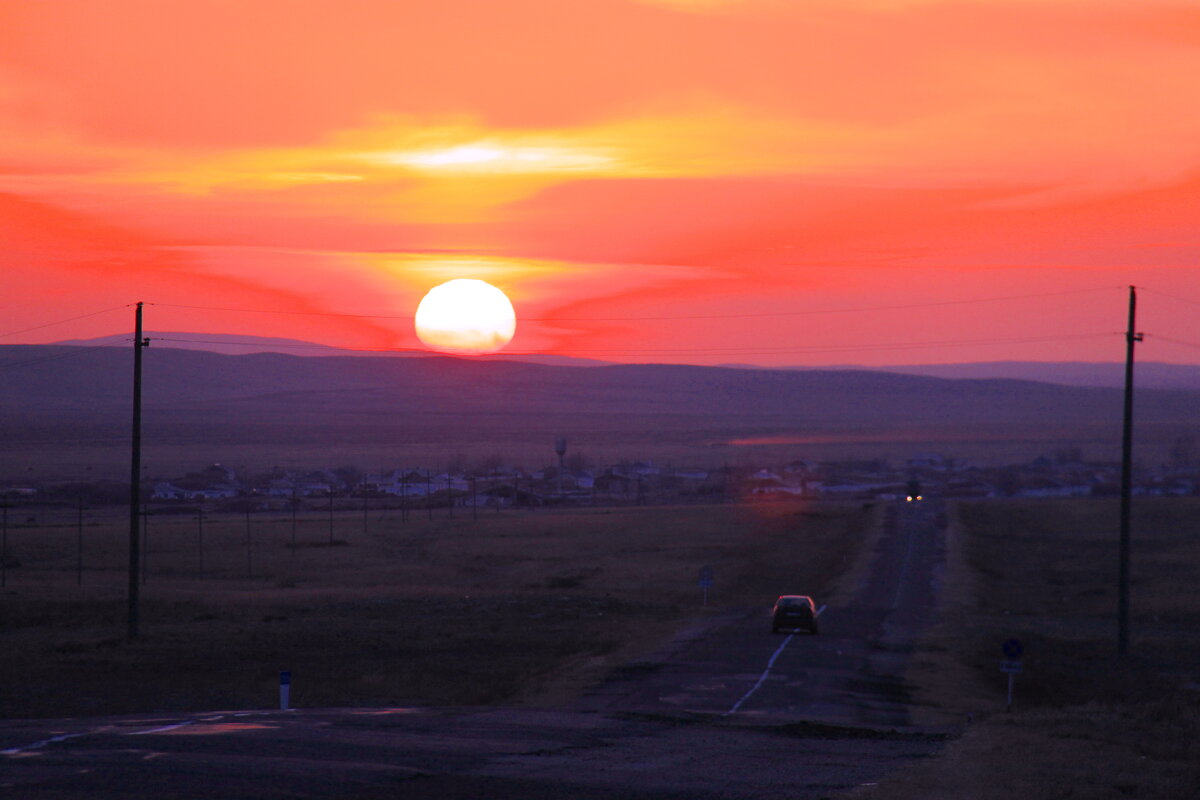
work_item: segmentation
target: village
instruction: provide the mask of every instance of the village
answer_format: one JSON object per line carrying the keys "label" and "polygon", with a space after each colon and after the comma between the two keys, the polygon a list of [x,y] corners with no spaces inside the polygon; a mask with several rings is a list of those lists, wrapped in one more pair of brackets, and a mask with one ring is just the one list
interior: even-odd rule
{"label": "village", "polygon": [[[893,500],[916,494],[946,498],[1067,497],[1107,497],[1120,493],[1120,464],[1084,462],[1076,451],[1068,450],[1007,466],[982,466],[932,453],[917,454],[897,464],[884,459],[822,462],[798,459],[775,465],[727,465],[715,468],[678,467],[645,459],[596,467],[577,457],[535,470],[503,465],[498,457],[473,465],[463,463],[444,469],[400,468],[372,473],[350,466],[301,470],[277,468],[260,473],[213,463],[178,476],[147,476],[142,487],[142,499],[168,512],[174,506],[206,505],[217,509],[267,511],[295,506],[317,508],[333,499],[365,499],[383,507],[508,509],[559,506],[616,506],[690,504],[798,499]],[[117,481],[50,481],[0,487],[9,504],[75,503],[82,496],[90,507],[127,503],[128,485]],[[1135,469],[1132,492],[1138,496],[1194,496],[1200,494],[1200,468],[1189,459],[1175,459],[1173,464]]]}
{"label": "village", "polygon": [[[1075,452],[1066,451],[1018,465],[982,467],[934,454],[917,454],[898,465],[882,460],[827,462],[794,460],[781,465],[704,468],[682,468],[635,460],[592,469],[578,462],[529,471],[496,463],[436,471],[417,467],[370,474],[349,466],[299,471],[276,469],[263,475],[241,475],[220,463],[174,478],[154,481],[148,488],[154,502],[251,501],[263,509],[322,498],[376,498],[412,506],[500,508],[546,506],[653,505],[803,498],[837,498],[857,500],[895,500],[916,493],[949,498],[1056,497],[1114,496],[1119,492],[1120,465],[1083,463]],[[1141,470],[1134,477],[1134,494],[1144,496],[1184,496],[1200,494],[1200,468],[1184,463]]]}

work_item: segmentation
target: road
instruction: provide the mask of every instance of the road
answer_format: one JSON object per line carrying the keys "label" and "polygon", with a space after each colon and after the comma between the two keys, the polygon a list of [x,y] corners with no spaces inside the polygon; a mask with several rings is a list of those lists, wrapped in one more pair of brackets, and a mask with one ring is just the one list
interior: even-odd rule
{"label": "road", "polygon": [[821,614],[821,634],[772,634],[766,608],[729,613],[686,632],[653,658],[628,665],[569,709],[338,709],[230,712],[158,717],[147,715],[85,720],[0,721],[0,795],[32,799],[165,797],[178,798],[564,798],[820,798],[875,781],[906,762],[936,753],[943,735],[911,726],[903,674],[917,635],[935,618],[944,548],[933,502],[902,504],[893,509],[858,584]]}
{"label": "road", "polygon": [[688,631],[665,652],[644,662],[627,665],[614,680],[593,690],[584,700],[585,707],[663,712],[684,710],[730,716],[761,718],[775,721],[793,719],[862,726],[906,728],[910,723],[903,674],[917,636],[934,618],[944,562],[944,535],[935,524],[941,509],[934,502],[907,503],[891,508],[869,568],[847,602],[825,609],[820,618],[821,635],[801,633],[771,637],[768,608],[732,614],[711,625]]}

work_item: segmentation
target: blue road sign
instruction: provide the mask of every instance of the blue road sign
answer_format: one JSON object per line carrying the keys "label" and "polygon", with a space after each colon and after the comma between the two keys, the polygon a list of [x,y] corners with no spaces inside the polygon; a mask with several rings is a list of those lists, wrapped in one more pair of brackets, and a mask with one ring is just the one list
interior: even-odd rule
{"label": "blue road sign", "polygon": [[291,671],[280,671],[280,682],[281,686],[286,685],[290,685],[291,681]]}
{"label": "blue road sign", "polygon": [[1023,646],[1016,638],[1006,640],[1001,647],[1007,660],[1016,660],[1020,658],[1023,653]]}

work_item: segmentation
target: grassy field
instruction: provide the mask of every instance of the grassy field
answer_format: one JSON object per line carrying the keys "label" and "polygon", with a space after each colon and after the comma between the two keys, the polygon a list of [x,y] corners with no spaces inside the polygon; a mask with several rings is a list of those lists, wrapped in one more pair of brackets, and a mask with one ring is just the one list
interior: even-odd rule
{"label": "grassy field", "polygon": [[[730,607],[768,605],[781,590],[824,594],[873,527],[877,514],[856,504],[766,504],[484,513],[474,520],[469,512],[379,516],[340,512],[332,525],[320,514],[300,519],[293,548],[291,516],[241,515],[151,518],[142,608],[142,635],[132,643],[125,638],[128,525],[114,509],[110,518],[90,518],[84,530],[84,571],[78,574],[78,534],[67,512],[9,532],[9,551],[21,565],[8,568],[0,606],[0,717],[67,716],[124,712],[272,707],[277,701],[278,672],[293,672],[292,702],[298,706],[513,703],[550,704],[563,701],[622,662],[645,652],[697,617]],[[712,565],[716,581],[708,607],[701,606],[698,571]]]}
{"label": "grassy field", "polygon": [[[942,756],[861,793],[874,798],[1191,798],[1200,796],[1200,601],[1193,582],[1200,565],[1200,501],[1189,499],[1134,500],[1130,654],[1118,658],[1116,637],[1118,509],[1115,501],[1085,500],[1001,501],[959,504],[949,540],[946,615],[919,650],[911,679],[918,688],[919,717],[926,722],[966,726],[963,736],[950,744]],[[1024,671],[1016,678],[1013,711],[1005,713],[1006,677],[999,670],[1001,643],[1011,637],[1024,643]]]}

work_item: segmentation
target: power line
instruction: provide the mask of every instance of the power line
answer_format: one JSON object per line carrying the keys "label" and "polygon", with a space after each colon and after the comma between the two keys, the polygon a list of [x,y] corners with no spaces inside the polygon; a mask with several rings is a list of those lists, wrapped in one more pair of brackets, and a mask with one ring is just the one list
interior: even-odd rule
{"label": "power line", "polygon": [[125,304],[123,305],[94,312],[70,318],[5,333],[0,333],[0,338],[6,337],[67,323],[96,316],[130,307],[134,304]]}
{"label": "power line", "polygon": [[1147,337],[1153,341],[1162,341],[1177,345],[1196,349],[1200,349],[1200,343],[1186,341],[1160,335],[1156,334],[1147,334]]}
{"label": "power line", "polygon": [[[1099,333],[1036,337],[1023,337],[967,340],[942,340],[915,342],[872,343],[805,347],[755,348],[700,348],[624,350],[609,349],[593,350],[572,349],[572,353],[584,356],[609,355],[732,354],[758,354],[765,355],[776,354],[875,351],[914,349],[942,347],[978,346],[1056,342],[1114,337],[1117,333]],[[503,355],[545,355],[537,352],[517,352],[505,350]]]}
{"label": "power line", "polygon": [[532,321],[545,322],[577,322],[588,321],[603,322],[636,321],[699,320],[783,317],[831,314],[860,313],[875,311],[906,310],[983,303],[1030,299],[1105,291],[1120,287],[1096,287],[1088,289],[1071,290],[1056,292],[943,301],[923,303],[824,309],[815,309],[779,312],[767,312],[734,314],[629,317],[589,318],[540,318]]}
{"label": "power line", "polygon": [[[153,338],[156,343],[169,342],[207,344],[254,347],[261,347],[266,350],[273,351],[277,349],[313,350],[329,350],[335,353],[342,352],[395,352],[391,350],[385,350],[377,351],[338,347],[319,343],[280,343],[249,340],[239,341],[230,339],[214,340],[172,337],[155,335]],[[411,351],[415,352],[426,352],[424,351]]]}
{"label": "power line", "polygon": [[1169,298],[1184,303],[1200,306],[1200,301],[1190,299],[1169,293],[1154,289],[1142,286],[1136,287],[1143,291]]}
{"label": "power line", "polygon": [[[557,323],[566,322],[618,322],[731,319],[749,319],[871,312],[876,311],[906,310],[1074,295],[1126,288],[1122,287],[1105,286],[1056,292],[1037,293],[921,303],[803,310],[776,312],[755,312],[731,314],[691,315],[665,315],[618,317],[554,317],[522,318],[523,322]],[[146,303],[158,307],[238,313],[270,314],[348,318],[356,319],[411,320],[416,318],[412,315],[355,314],[336,312],[281,310],[206,306],[162,303]]]}
{"label": "power line", "polygon": [[415,318],[411,315],[382,315],[356,314],[337,312],[305,311],[266,309],[238,308],[177,304],[148,302],[146,305],[155,307],[239,313],[270,314],[305,316],[318,316],[365,319],[394,319],[411,320]]}
{"label": "power line", "polygon": [[[737,347],[715,348],[656,348],[634,349],[605,348],[594,350],[572,350],[573,354],[634,356],[641,355],[700,354],[770,354],[843,352],[913,349],[937,347],[979,346],[1040,343],[1114,337],[1120,334],[1115,332],[1068,334],[1050,336],[1022,337],[852,344],[805,347]],[[338,348],[317,344],[277,344],[265,345],[259,341],[212,340],[156,336],[154,341],[260,347],[269,350],[277,348],[329,350],[333,352],[387,355],[391,353],[409,353],[415,355],[432,355],[431,351],[404,349],[361,350],[349,348]],[[503,357],[547,355],[537,351],[518,351],[505,349],[502,353]]]}

